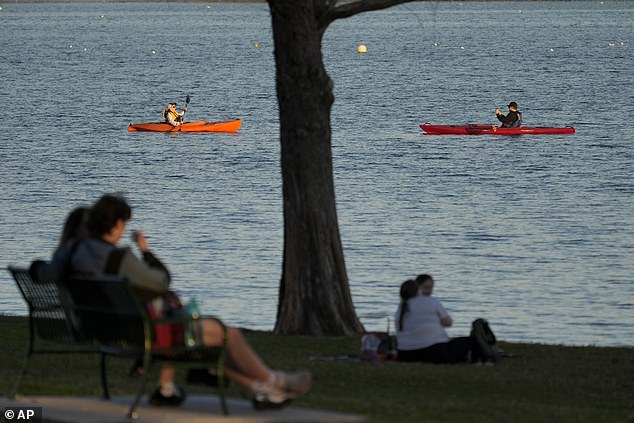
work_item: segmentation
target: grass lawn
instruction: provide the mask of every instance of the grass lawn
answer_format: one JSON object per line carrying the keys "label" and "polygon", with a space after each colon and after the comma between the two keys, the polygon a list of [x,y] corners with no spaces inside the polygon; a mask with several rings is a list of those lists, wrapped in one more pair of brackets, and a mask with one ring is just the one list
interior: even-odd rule
{"label": "grass lawn", "polygon": [[[387,362],[369,363],[344,358],[358,352],[360,337],[322,338],[277,336],[264,332],[247,332],[246,336],[254,347],[273,368],[290,369],[307,368],[315,375],[314,387],[306,397],[296,401],[297,405],[366,415],[369,422],[515,422],[634,422],[634,348],[573,347],[535,344],[501,343],[502,349],[513,355],[494,366],[450,365]],[[33,357],[19,394],[100,395],[98,356],[64,355],[50,355]],[[22,365],[28,332],[27,319],[22,317],[0,316],[0,332],[5,343],[5,353],[0,365],[0,391],[7,392]],[[109,370],[112,395],[131,394],[138,384],[126,375],[131,362],[112,358]],[[233,383],[229,395],[239,397],[246,395]],[[189,386],[187,392],[205,392],[205,387]]]}

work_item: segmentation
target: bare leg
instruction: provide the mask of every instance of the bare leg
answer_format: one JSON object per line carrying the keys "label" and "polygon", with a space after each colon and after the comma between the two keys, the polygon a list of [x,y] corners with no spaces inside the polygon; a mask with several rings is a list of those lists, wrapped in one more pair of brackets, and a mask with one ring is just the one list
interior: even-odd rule
{"label": "bare leg", "polygon": [[[255,381],[267,382],[272,379],[273,375],[271,371],[263,362],[250,346],[245,339],[241,332],[237,329],[227,326],[228,346],[229,359],[232,364],[233,369],[227,369],[227,374],[235,381],[250,388]],[[219,346],[222,342],[222,326],[217,322],[213,320],[203,320],[203,332],[204,344],[212,346]]]}
{"label": "bare leg", "polygon": [[[230,366],[226,374],[233,380],[254,392],[265,391],[269,394],[276,390],[288,399],[302,395],[309,389],[312,383],[312,375],[308,372],[300,372],[292,374],[281,372],[272,372],[246,341],[240,330],[227,326],[228,351]],[[203,321],[203,340],[205,345],[212,346],[222,345],[223,327],[215,320],[207,319]]]}
{"label": "bare leg", "polygon": [[179,405],[185,400],[186,396],[185,391],[174,384],[175,370],[173,367],[166,366],[162,366],[159,375],[159,389],[153,393],[150,398],[150,403],[154,405]]}
{"label": "bare leg", "polygon": [[172,383],[174,379],[175,375],[175,369],[171,367],[162,366],[160,370],[159,377],[159,383],[161,384]]}

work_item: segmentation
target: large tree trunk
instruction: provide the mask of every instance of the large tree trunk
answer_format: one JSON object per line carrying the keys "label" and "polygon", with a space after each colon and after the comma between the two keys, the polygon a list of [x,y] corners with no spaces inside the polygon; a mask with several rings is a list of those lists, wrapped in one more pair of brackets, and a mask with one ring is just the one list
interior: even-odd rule
{"label": "large tree trunk", "polygon": [[271,10],[277,74],[277,91],[280,115],[281,147],[281,160],[283,183],[284,236],[283,268],[281,277],[277,319],[274,332],[286,334],[323,335],[343,335],[362,332],[363,328],[355,312],[349,288],[337,218],[332,162],[330,117],[331,107],[334,100],[332,84],[322,61],[321,44],[324,28],[319,28],[318,19],[321,11],[315,9],[319,1],[269,0]]}

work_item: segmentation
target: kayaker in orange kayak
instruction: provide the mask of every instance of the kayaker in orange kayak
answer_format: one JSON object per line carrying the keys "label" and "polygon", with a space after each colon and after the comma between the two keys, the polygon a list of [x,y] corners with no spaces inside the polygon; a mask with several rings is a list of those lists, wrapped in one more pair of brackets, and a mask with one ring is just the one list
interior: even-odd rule
{"label": "kayaker in orange kayak", "polygon": [[502,123],[501,127],[506,128],[517,127],[521,126],[522,117],[521,112],[518,111],[518,106],[516,102],[513,101],[508,104],[509,112],[506,116],[497,107],[495,111],[498,120]]}
{"label": "kayaker in orange kayak", "polygon": [[183,117],[186,111],[186,108],[179,112],[176,110],[177,104],[175,103],[169,103],[167,107],[163,112],[163,117],[165,122],[175,127],[183,124]]}

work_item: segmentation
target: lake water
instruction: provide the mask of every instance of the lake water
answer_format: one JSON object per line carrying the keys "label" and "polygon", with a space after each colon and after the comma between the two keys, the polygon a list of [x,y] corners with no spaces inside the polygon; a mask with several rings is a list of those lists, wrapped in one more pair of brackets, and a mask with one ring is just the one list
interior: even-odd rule
{"label": "lake water", "polygon": [[[335,85],[336,100],[332,114],[334,164],[339,220],[351,288],[357,312],[368,330],[384,329],[397,306],[400,282],[419,273],[430,273],[437,279],[435,292],[456,320],[450,335],[465,335],[473,318],[486,317],[503,340],[584,345],[634,345],[634,128],[632,117],[634,98],[634,2],[436,2],[414,3],[334,22],[323,41],[324,60]],[[33,258],[49,258],[68,210],[89,203],[105,192],[124,192],[134,207],[133,228],[143,228],[155,253],[172,269],[175,288],[185,297],[196,296],[207,313],[217,313],[230,324],[271,330],[275,317],[283,240],[279,138],[270,19],[267,4],[167,3],[3,4],[0,15],[0,99],[5,107],[0,146],[0,265],[28,265]],[[494,108],[517,100],[527,126],[576,126],[573,136],[474,137],[421,135],[419,123],[495,123]],[[245,119],[239,134],[179,134],[127,133],[128,123],[156,121],[169,100],[182,104],[187,93],[193,97],[187,115],[192,120]],[[26,309],[8,272],[0,271],[0,311],[9,314],[26,314]],[[367,54],[356,53],[360,43],[367,45]]]}

